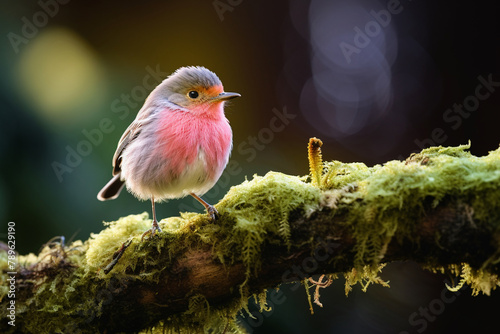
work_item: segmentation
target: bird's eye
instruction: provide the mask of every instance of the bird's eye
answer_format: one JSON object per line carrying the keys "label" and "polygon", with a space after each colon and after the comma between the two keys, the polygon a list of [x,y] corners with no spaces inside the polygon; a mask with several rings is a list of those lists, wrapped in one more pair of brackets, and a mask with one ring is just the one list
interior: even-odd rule
{"label": "bird's eye", "polygon": [[200,94],[196,91],[190,91],[188,94],[189,97],[193,99],[196,99],[199,95]]}

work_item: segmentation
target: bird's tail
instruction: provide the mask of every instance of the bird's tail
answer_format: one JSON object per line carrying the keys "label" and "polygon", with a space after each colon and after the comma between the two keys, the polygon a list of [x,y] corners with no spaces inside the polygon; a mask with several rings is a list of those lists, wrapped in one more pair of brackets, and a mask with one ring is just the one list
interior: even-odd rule
{"label": "bird's tail", "polygon": [[125,183],[126,182],[120,179],[121,173],[118,173],[101,189],[97,196],[98,200],[103,201],[117,198],[121,191]]}

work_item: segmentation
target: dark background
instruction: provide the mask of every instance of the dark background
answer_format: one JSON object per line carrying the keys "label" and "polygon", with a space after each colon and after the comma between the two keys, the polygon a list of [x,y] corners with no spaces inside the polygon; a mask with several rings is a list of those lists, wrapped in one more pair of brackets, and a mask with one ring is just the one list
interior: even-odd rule
{"label": "dark background", "polygon": [[[125,191],[116,201],[98,202],[95,195],[111,176],[111,159],[119,137],[132,120],[149,91],[143,84],[151,69],[158,69],[163,77],[184,65],[204,65],[218,74],[227,90],[243,94],[225,109],[234,131],[234,149],[231,159],[242,171],[226,178],[204,197],[215,204],[229,187],[256,173],[261,175],[270,170],[299,175],[308,173],[306,147],[309,136],[322,138],[324,158],[349,162],[360,161],[370,165],[404,157],[433,143],[447,146],[472,143],[471,152],[483,156],[500,145],[498,87],[492,87],[493,92],[461,115],[448,110],[456,104],[473,103],[480,77],[499,82],[499,27],[496,2],[466,2],[400,1],[335,1],[321,0],[265,1],[229,0],[213,1],[71,1],[67,3],[24,1],[0,1],[0,218],[6,232],[7,221],[16,222],[16,243],[19,253],[36,252],[41,245],[55,235],[84,239],[103,228],[102,222],[150,210],[149,202],[140,202]],[[310,315],[304,290],[284,286],[273,311],[248,322],[253,333],[441,333],[474,332],[496,327],[498,295],[471,297],[468,289],[456,296],[443,290],[445,277],[425,272],[412,263],[390,264],[381,275],[392,283],[390,289],[374,286],[364,293],[357,287],[346,299],[341,278],[322,293],[323,310],[316,306],[314,315]],[[188,198],[156,206],[159,217],[167,217],[186,210],[203,212],[202,207]],[[271,128],[274,113],[285,110],[292,118],[287,125]],[[430,308],[428,319],[420,315],[409,321],[412,314]],[[341,48],[358,46],[355,52],[346,57]],[[158,78],[148,77],[147,86],[159,84]],[[85,154],[68,158],[68,154],[79,150]],[[390,19],[381,10],[393,9]],[[84,134],[95,134],[91,144]]]}

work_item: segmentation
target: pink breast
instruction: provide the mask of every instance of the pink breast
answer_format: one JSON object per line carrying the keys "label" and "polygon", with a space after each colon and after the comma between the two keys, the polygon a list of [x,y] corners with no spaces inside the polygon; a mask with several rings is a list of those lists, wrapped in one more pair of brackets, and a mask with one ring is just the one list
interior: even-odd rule
{"label": "pink breast", "polygon": [[160,117],[157,131],[158,137],[157,153],[165,158],[165,172],[174,178],[180,175],[185,168],[190,164],[194,163],[198,156],[200,147],[203,150],[206,162],[207,175],[210,179],[214,177],[218,177],[224,168],[231,149],[232,141],[232,132],[227,120],[222,113],[222,117],[207,117],[203,114],[197,114],[193,111],[169,111],[168,117]]}

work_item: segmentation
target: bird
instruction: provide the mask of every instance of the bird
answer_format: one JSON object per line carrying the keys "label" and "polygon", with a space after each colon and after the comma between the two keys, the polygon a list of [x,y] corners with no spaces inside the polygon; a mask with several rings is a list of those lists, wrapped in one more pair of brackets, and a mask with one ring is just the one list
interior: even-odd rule
{"label": "bird", "polygon": [[98,193],[97,198],[101,201],[109,200],[117,198],[124,186],[136,197],[141,200],[150,200],[152,205],[152,227],[142,235],[142,239],[149,235],[153,237],[161,231],[156,217],[155,203],[171,199],[181,198],[190,195],[203,205],[211,219],[215,220],[219,214],[216,209],[200,197],[213,187],[220,177],[228,162],[232,148],[232,129],[224,113],[224,106],[226,101],[242,96],[233,92],[225,92],[221,81],[215,73],[202,66],[186,66],[178,69],[164,80],[150,93],[136,117],[121,136],[112,160],[112,178]]}

